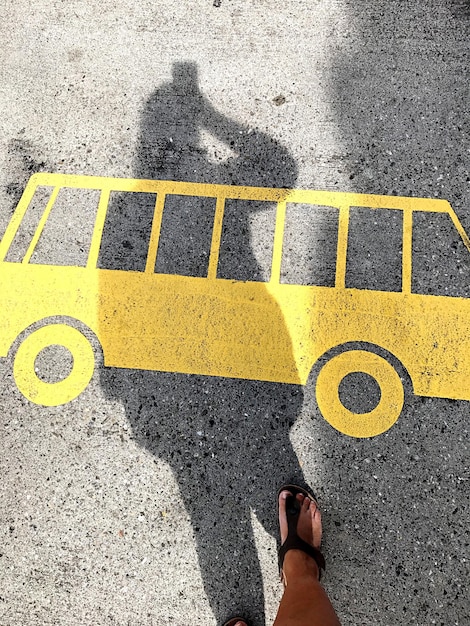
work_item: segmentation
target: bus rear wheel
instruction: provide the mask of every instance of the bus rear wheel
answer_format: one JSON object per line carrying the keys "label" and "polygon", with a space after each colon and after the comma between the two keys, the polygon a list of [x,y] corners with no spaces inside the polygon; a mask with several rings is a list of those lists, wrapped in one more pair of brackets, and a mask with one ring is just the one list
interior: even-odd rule
{"label": "bus rear wheel", "polygon": [[[394,425],[402,411],[405,397],[403,384],[396,370],[385,358],[367,350],[348,350],[335,355],[323,366],[318,375],[316,383],[316,398],[319,409],[326,421],[337,430],[349,436],[360,438],[374,437],[386,431]],[[380,399],[376,407],[367,413],[355,413],[345,407],[340,398],[339,391],[341,382],[348,374],[364,373],[372,377],[380,387]]]}
{"label": "bus rear wheel", "polygon": [[[92,377],[95,366],[95,356],[93,347],[84,334],[70,325],[61,323],[51,323],[35,330],[25,337],[19,346],[14,357],[13,372],[16,384],[20,392],[33,403],[45,406],[56,406],[65,404],[80,395],[88,385]],[[36,370],[36,361],[40,354],[45,351],[53,346],[60,346],[70,353],[72,361],[71,369],[63,379],[52,382],[47,382],[39,377]]]}

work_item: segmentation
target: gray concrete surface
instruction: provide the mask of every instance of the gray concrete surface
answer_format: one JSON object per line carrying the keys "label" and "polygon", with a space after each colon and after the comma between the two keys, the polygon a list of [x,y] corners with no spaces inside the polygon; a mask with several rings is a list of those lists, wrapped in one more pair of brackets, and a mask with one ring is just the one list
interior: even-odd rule
{"label": "gray concrete surface", "polygon": [[[240,611],[259,625],[273,621],[281,592],[276,569],[276,489],[285,481],[302,478],[315,489],[324,512],[326,572],[324,584],[344,625],[464,625],[470,622],[468,595],[468,402],[408,396],[404,413],[388,433],[361,441],[338,433],[321,418],[311,387],[101,368],[84,394],[66,406],[49,409],[28,403],[15,387],[9,359],[0,360],[2,536],[0,622],[4,626],[215,624]],[[243,0],[146,1],[14,2],[6,1],[1,24],[0,234],[5,228],[30,174],[40,171],[334,190],[448,199],[470,233],[469,56],[470,4],[462,0],[423,3],[370,1],[250,2]],[[270,227],[265,214],[240,214],[238,232],[251,232],[251,249],[227,271],[262,273]],[[470,284],[470,263],[463,250],[460,264],[461,288],[448,271],[417,266],[414,285],[454,296]],[[367,393],[350,383],[342,392],[356,406]],[[109,251],[122,246],[122,232],[112,228],[106,236]],[[176,233],[177,222],[167,224],[184,259],[184,238]],[[393,267],[392,250],[382,245],[383,266]],[[81,221],[78,213],[70,215],[64,233]],[[441,235],[436,225],[428,233],[431,243]],[[369,247],[377,252],[376,240],[370,235]],[[392,269],[383,279],[394,282]]]}

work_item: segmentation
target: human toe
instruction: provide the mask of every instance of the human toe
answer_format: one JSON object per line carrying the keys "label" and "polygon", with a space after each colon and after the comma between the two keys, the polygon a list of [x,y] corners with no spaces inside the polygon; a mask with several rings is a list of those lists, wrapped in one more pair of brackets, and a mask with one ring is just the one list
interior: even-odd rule
{"label": "human toe", "polygon": [[320,548],[322,536],[322,521],[321,512],[316,503],[312,503],[310,510],[312,528],[313,542],[313,546],[318,549]]}
{"label": "human toe", "polygon": [[287,504],[287,499],[293,495],[287,490],[282,490],[279,495],[279,522],[281,539],[281,543],[284,542],[288,534],[288,528],[286,508]]}

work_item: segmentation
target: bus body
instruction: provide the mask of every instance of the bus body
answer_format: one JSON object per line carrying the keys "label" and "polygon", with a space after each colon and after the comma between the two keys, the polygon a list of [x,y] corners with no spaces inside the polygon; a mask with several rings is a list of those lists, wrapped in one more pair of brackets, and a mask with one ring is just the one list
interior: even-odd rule
{"label": "bus body", "polygon": [[[0,328],[0,356],[7,356],[17,337],[36,322],[56,317],[78,320],[92,330],[101,344],[105,366],[240,378],[305,385],[316,360],[333,348],[355,342],[378,346],[398,359],[410,376],[414,393],[425,396],[470,400],[470,298],[412,293],[412,233],[414,212],[446,214],[469,252],[470,242],[449,202],[439,200],[328,192],[255,188],[37,173],[31,178],[0,244],[0,292],[2,300]],[[396,292],[346,287],[345,280],[350,207],[402,211],[403,223],[401,290]],[[334,286],[283,284],[280,279],[286,208],[291,202],[335,207],[339,212]],[[266,282],[233,280],[218,277],[217,270],[226,198],[269,201],[277,205],[270,281]],[[215,198],[215,209],[207,276],[188,276],[155,272],[165,198],[171,195]],[[100,198],[87,260],[83,267],[33,263],[31,259],[54,203],[58,188],[96,189]],[[156,202],[144,271],[97,268],[97,263],[111,191],[156,193]],[[53,191],[22,259],[12,262],[6,258],[38,186],[50,187]]]}

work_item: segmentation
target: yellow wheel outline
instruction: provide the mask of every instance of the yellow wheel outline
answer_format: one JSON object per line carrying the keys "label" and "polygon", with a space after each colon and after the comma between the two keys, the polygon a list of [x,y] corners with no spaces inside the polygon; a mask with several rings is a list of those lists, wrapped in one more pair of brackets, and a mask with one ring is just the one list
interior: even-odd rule
{"label": "yellow wheel outline", "polygon": [[[95,364],[95,357],[93,348],[88,339],[78,330],[68,325],[56,323],[48,325],[35,330],[23,340],[16,353],[14,361],[13,372],[16,384],[21,393],[29,400],[34,403],[46,406],[56,406],[67,403],[77,397],[88,385],[93,375]],[[61,345],[71,352],[73,359],[73,365],[70,374],[64,379],[58,382],[50,383],[40,380],[35,371],[35,362],[38,355],[43,349],[53,345]]]}
{"label": "yellow wheel outline", "polygon": [[[374,353],[363,350],[349,350],[332,357],[323,367],[319,373],[316,384],[316,397],[319,408],[326,421],[338,431],[349,436],[360,438],[374,437],[385,432],[394,425],[401,413],[404,403],[404,387],[394,367],[384,358]],[[348,373],[363,372],[373,377],[379,385],[381,392],[381,398],[378,405],[370,412],[359,414],[349,411],[341,402],[339,395],[339,384]]]}

